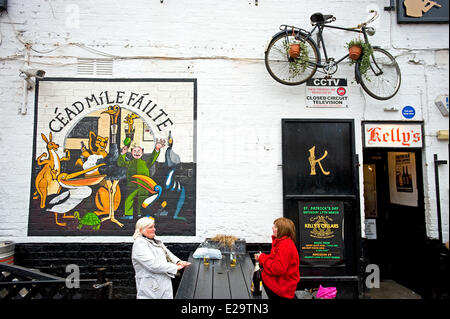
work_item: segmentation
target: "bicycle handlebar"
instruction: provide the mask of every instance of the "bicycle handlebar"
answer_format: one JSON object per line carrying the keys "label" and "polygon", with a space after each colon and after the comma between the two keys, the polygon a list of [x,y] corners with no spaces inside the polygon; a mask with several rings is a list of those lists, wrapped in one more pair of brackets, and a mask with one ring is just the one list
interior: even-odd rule
{"label": "bicycle handlebar", "polygon": [[353,29],[361,29],[362,27],[367,25],[371,23],[376,20],[379,16],[378,12],[375,10],[370,10],[369,13],[373,13],[374,14],[370,19],[365,22],[363,22]]}
{"label": "bicycle handlebar", "polygon": [[330,20],[326,21],[323,22],[323,24],[331,23],[335,21],[336,21],[336,17],[332,17]]}
{"label": "bicycle handlebar", "polygon": [[313,23],[315,22],[311,22],[311,25],[315,26],[316,25],[320,24],[322,25],[334,22],[335,20],[336,22],[336,17],[332,16],[332,17],[328,19],[330,20],[326,20]]}

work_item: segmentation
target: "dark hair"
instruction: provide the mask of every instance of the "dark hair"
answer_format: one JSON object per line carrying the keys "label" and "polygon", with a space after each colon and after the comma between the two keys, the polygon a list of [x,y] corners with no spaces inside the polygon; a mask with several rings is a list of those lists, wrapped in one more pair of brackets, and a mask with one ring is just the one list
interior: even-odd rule
{"label": "dark hair", "polygon": [[277,218],[274,222],[274,224],[277,228],[277,238],[280,238],[286,236],[292,239],[295,244],[296,240],[296,232],[294,223],[289,219],[288,218],[280,217],[282,218]]}

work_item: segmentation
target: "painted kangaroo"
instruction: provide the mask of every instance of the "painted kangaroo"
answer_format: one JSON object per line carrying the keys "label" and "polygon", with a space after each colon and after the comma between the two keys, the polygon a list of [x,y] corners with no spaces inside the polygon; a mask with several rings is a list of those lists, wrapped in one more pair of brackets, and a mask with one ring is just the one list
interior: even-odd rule
{"label": "painted kangaroo", "polygon": [[[48,140],[42,132],[41,135],[42,139],[47,143],[47,148],[48,154],[45,152],[40,155],[37,159],[37,164],[43,167],[37,175],[35,181],[36,191],[34,194],[34,199],[38,198],[37,194],[40,194],[40,207],[44,208],[45,206],[47,195],[58,194],[61,188],[60,184],[58,183],[57,178],[61,171],[61,161],[66,161],[70,160],[70,152],[66,148],[65,152],[66,156],[61,159],[57,153],[58,147],[60,146],[52,141],[52,133],[50,132]],[[41,159],[46,156],[48,158]]]}

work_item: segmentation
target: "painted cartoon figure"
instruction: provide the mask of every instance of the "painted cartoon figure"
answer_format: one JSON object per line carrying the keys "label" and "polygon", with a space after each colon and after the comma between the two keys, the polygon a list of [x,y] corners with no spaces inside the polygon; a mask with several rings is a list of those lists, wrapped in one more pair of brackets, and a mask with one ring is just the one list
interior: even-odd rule
{"label": "painted cartoon figure", "polygon": [[[103,158],[99,158],[96,163],[96,165],[105,164],[104,166],[98,168],[98,172],[106,176],[104,180],[104,187],[99,189],[98,195],[101,195],[99,190],[103,189],[103,196],[96,197],[96,203],[100,203],[103,209],[109,208],[108,216],[101,219],[101,222],[108,220],[116,224],[120,227],[124,226],[115,217],[115,212],[119,204],[121,199],[119,183],[120,179],[125,179],[126,175],[126,169],[117,165],[117,160],[120,155],[117,142],[118,126],[121,110],[119,105],[108,106],[108,109],[102,112],[102,114],[108,114],[110,118],[110,144],[109,153]],[[101,214],[105,212],[104,210]]]}
{"label": "painted cartoon figure", "polygon": [[125,118],[125,119],[123,122],[127,124],[128,127],[125,130],[125,134],[126,138],[124,141],[124,145],[126,146],[130,146],[131,143],[134,139],[134,135],[136,130],[134,126],[135,123],[134,122],[135,119],[139,118],[139,116],[133,113],[129,113]]}
{"label": "painted cartoon figure", "polygon": [[128,124],[128,129],[127,127],[126,133],[134,133],[135,130],[134,125],[134,119],[139,118],[139,116],[133,113],[129,114],[125,117],[124,123]]}
{"label": "painted cartoon figure", "polygon": [[87,148],[82,141],[81,144],[81,154],[80,158],[76,161],[75,165],[83,166],[83,163],[88,160],[91,155],[95,155],[103,157],[107,156],[106,148],[108,143],[108,137],[104,137],[96,135],[93,131],[89,131],[89,148]]}
{"label": "painted cartoon figure", "polygon": [[[181,183],[176,177],[176,172],[181,166],[181,162],[180,157],[173,149],[173,145],[174,141],[170,131],[169,130],[168,143],[168,147],[165,154],[165,165],[169,170],[164,184],[166,197],[173,197],[177,198],[177,202],[174,210],[173,219],[177,219],[186,221],[186,218],[179,215],[184,204],[186,197],[185,188]],[[163,201],[161,209],[166,212],[165,207],[167,202]]]}
{"label": "painted cartoon figure", "polygon": [[134,180],[134,176],[138,175],[141,176],[150,177],[150,170],[156,161],[160,153],[161,148],[165,146],[165,141],[162,139],[157,139],[154,150],[146,160],[142,159],[145,150],[139,146],[135,146],[131,148],[131,153],[132,159],[128,161],[126,154],[128,151],[128,147],[124,146],[120,155],[117,161],[118,166],[127,168],[127,184],[128,196],[125,201],[125,206],[124,219],[133,219],[133,206],[137,195],[138,208],[137,215],[140,216],[141,207],[145,199],[148,198],[148,193],[147,189],[140,187],[138,183]]}
{"label": "painted cartoon figure", "polygon": [[[94,132],[90,130],[89,135],[89,143],[88,148],[81,142],[81,157],[76,161],[75,166],[82,166],[85,171],[92,167],[96,166],[98,161],[107,157],[108,153],[106,149],[108,145],[109,138],[98,135]],[[100,187],[95,195],[95,202],[97,209],[94,214],[101,215],[110,214],[111,211],[110,206],[110,193],[107,180],[103,180],[100,184]],[[120,187],[117,185],[112,202],[114,211],[119,207],[121,195]],[[90,171],[85,175],[100,175],[98,168]]]}
{"label": "painted cartoon figure", "polygon": [[58,182],[63,189],[62,193],[50,200],[46,209],[49,212],[54,213],[55,219],[55,223],[60,226],[66,226],[66,223],[58,221],[58,215],[62,215],[62,218],[74,218],[74,215],[65,215],[76,207],[92,194],[92,190],[90,186],[96,185],[102,181],[105,177],[105,175],[88,175],[88,173],[106,164],[101,164],[96,166],[95,166],[88,169],[69,174],[65,173],[60,173],[57,178]]}
{"label": "painted cartoon figure", "polygon": [[[45,143],[46,141],[48,154],[45,152],[37,158],[37,164],[43,167],[36,177],[35,181],[36,191],[34,194],[34,199],[38,198],[37,193],[40,197],[40,207],[44,209],[46,202],[47,195],[58,194],[61,188],[57,178],[61,171],[61,161],[66,161],[70,160],[70,151],[66,149],[64,151],[66,156],[61,159],[57,153],[58,147],[60,146],[52,141],[52,134],[50,131],[48,140],[43,133],[40,134]],[[42,160],[46,155],[48,157]]]}

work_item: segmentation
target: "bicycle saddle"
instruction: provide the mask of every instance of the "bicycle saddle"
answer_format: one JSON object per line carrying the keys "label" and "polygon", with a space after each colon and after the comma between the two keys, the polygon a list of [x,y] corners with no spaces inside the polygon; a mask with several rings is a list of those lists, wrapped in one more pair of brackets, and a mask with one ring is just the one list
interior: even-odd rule
{"label": "bicycle saddle", "polygon": [[333,15],[323,15],[323,14],[319,12],[317,13],[313,13],[315,14],[311,15],[310,19],[312,23],[316,23],[325,22],[325,21],[330,19],[333,18]]}

